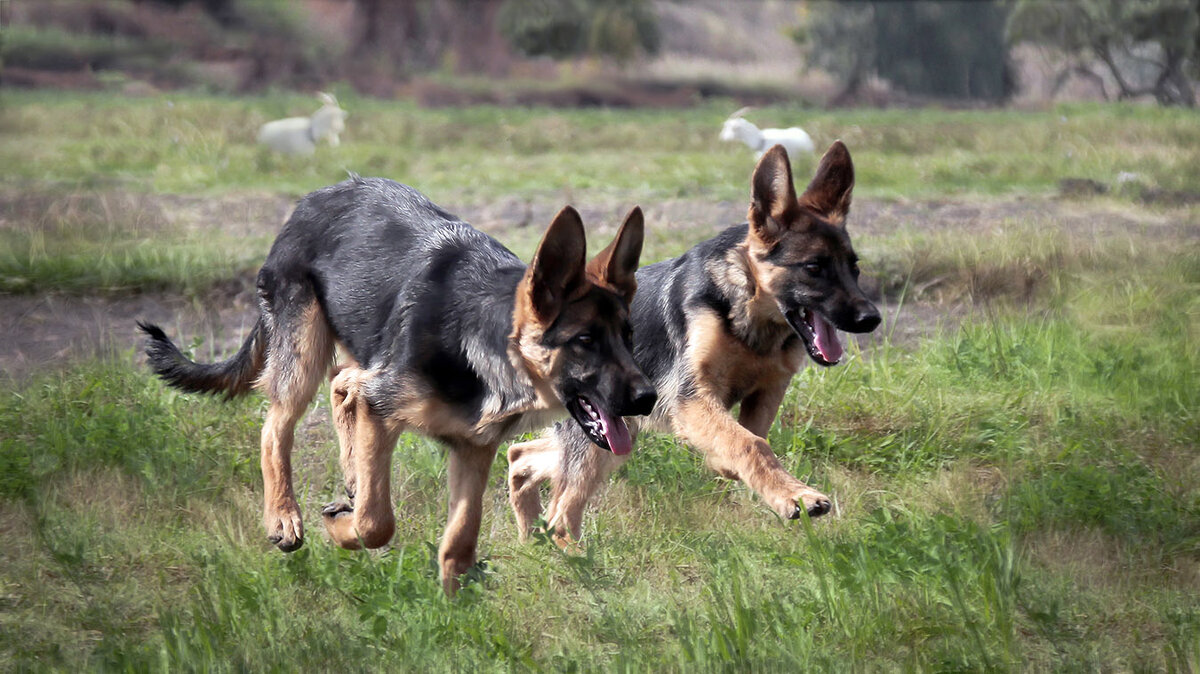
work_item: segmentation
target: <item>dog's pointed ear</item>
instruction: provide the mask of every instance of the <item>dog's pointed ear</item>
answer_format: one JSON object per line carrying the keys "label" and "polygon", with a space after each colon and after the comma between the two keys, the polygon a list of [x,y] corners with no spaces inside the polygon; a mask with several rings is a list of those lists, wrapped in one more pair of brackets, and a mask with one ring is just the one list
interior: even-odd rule
{"label": "dog's pointed ear", "polygon": [[838,140],[833,143],[822,158],[814,177],[800,199],[801,205],[816,212],[832,223],[844,226],[851,202],[851,194],[854,184],[854,169],[850,154],[845,144]]}
{"label": "dog's pointed ear", "polygon": [[775,243],[791,225],[800,211],[793,182],[790,162],[785,148],[781,145],[774,145],[759,160],[752,177],[752,198],[748,219],[752,233],[765,244],[770,245]]}
{"label": "dog's pointed ear", "polygon": [[557,317],[571,292],[585,281],[586,255],[586,244],[584,228],[579,214],[572,206],[565,206],[555,217],[543,236],[522,284],[528,294],[532,311],[540,321],[547,324]]}
{"label": "dog's pointed ear", "polygon": [[636,291],[637,285],[635,274],[638,266],[644,238],[644,217],[641,208],[636,205],[628,214],[612,242],[588,263],[587,276],[595,284],[613,288],[625,298],[626,302],[631,302]]}

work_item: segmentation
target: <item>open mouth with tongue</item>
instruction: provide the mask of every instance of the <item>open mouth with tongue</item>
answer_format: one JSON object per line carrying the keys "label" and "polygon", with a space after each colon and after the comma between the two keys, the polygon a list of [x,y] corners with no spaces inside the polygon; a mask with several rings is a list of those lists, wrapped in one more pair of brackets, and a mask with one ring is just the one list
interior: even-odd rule
{"label": "open mouth with tongue", "polygon": [[632,441],[630,432],[622,417],[612,415],[601,407],[583,396],[576,396],[566,406],[571,415],[594,443],[616,455],[628,455],[632,449]]}
{"label": "open mouth with tongue", "polygon": [[796,309],[785,313],[790,325],[803,341],[811,358],[820,365],[831,366],[839,362],[843,354],[843,348],[837,335],[837,330],[831,323],[818,313],[810,309]]}

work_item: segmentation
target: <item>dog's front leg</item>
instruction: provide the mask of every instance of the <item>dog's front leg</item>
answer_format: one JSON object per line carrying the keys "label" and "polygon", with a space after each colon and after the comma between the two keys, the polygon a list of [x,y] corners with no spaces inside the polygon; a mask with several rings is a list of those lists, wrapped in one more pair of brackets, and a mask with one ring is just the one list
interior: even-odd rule
{"label": "dog's front leg", "polygon": [[454,596],[460,587],[459,577],[473,566],[476,560],[477,543],[482,517],[482,499],[489,472],[497,447],[493,446],[483,447],[462,444],[450,448],[448,455],[448,467],[450,492],[448,525],[439,548],[439,559],[442,583],[447,595]]}
{"label": "dog's front leg", "polygon": [[672,420],[675,433],[703,452],[710,467],[725,477],[741,480],[758,493],[780,516],[793,519],[798,518],[803,510],[813,517],[822,515],[830,511],[830,499],[787,473],[765,439],[757,435],[735,421],[719,402],[704,395],[680,401]]}
{"label": "dog's front leg", "polygon": [[559,468],[561,450],[552,430],[544,436],[527,442],[510,445],[507,454],[509,465],[508,473],[509,499],[517,523],[519,538],[522,542],[527,541],[542,510],[540,491],[540,486],[553,477]]}
{"label": "dog's front leg", "polygon": [[[546,516],[556,543],[561,547],[569,547],[581,540],[583,515],[590,498],[606,481],[613,472],[629,459],[630,455],[619,456],[588,441],[579,430],[571,429],[570,433],[576,436],[563,451],[561,462],[553,476],[551,497]],[[631,429],[636,438],[636,424],[630,420]]]}
{"label": "dog's front leg", "polygon": [[[565,430],[554,430],[535,440],[514,445],[508,450],[510,500],[518,525],[520,540],[527,540],[541,511],[539,486],[548,480],[552,482],[552,493],[546,514],[555,542],[562,547],[568,547],[581,539],[583,513],[592,495],[629,456],[620,457],[591,443],[577,428],[572,426]],[[560,433],[567,436],[566,443]]]}

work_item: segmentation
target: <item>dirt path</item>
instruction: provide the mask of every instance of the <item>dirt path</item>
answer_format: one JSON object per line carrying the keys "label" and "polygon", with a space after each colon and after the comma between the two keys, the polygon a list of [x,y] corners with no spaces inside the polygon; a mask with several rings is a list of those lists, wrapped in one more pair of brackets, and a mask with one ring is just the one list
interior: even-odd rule
{"label": "dirt path", "polygon": [[0,370],[7,379],[23,380],[41,370],[65,368],[76,362],[101,355],[112,355],[140,360],[140,355],[133,352],[142,339],[135,322],[140,320],[159,324],[182,345],[189,345],[198,337],[204,341],[195,353],[206,358],[224,357],[235,350],[255,320],[252,279],[247,278],[214,290],[201,300],[193,301],[178,295],[166,293],[146,293],[123,297],[101,297],[52,295],[0,296],[0,314],[7,318],[0,326]]}
{"label": "dirt path", "polygon": [[[138,320],[158,323],[185,346],[201,338],[196,354],[208,360],[233,353],[256,318],[251,276],[230,280],[194,301],[177,294],[154,292],[115,297],[51,295],[0,296],[0,370],[7,379],[22,381],[40,370],[61,368],[104,353],[140,361],[136,348],[142,341],[134,323]],[[1031,199],[964,202],[907,202],[860,200],[854,207],[850,223],[856,237],[883,236],[900,229],[981,233],[1032,221],[1085,237],[1140,230],[1185,241],[1200,240],[1200,227],[1189,211],[1151,212],[1108,203]],[[27,196],[0,198],[0,226],[38,227],[38,221],[92,223],[118,216],[129,222],[165,222],[174,227],[205,227],[242,236],[273,233],[286,216],[291,200],[274,194],[240,195],[216,198],[117,194],[113,195],[60,197],[58,202]],[[744,218],[745,204],[674,198],[647,206],[647,220],[656,227],[688,232],[689,237],[704,237],[708,222],[713,232]],[[503,238],[503,232],[548,222],[561,204],[558,199],[547,197],[529,201],[513,199],[483,204],[446,204],[464,219]],[[883,307],[894,321],[893,343],[912,344],[940,326],[957,324],[967,308],[910,303],[896,316],[896,306]],[[581,207],[586,222],[598,223],[599,231],[615,228],[628,204],[615,202]],[[868,348],[880,338],[874,336],[859,342]]]}

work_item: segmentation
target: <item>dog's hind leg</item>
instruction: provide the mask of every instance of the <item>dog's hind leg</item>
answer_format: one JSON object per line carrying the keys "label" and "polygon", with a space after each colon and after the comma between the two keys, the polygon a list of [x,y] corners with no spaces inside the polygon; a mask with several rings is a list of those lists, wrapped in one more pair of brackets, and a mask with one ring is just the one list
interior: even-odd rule
{"label": "dog's hind leg", "polygon": [[303,543],[302,519],[293,489],[291,459],[295,426],[306,410],[329,367],[333,346],[331,332],[320,308],[310,292],[299,289],[302,300],[288,303],[284,311],[271,315],[266,364],[258,383],[270,401],[261,436],[261,467],[264,483],[264,524],[269,540],[284,552],[297,550]]}
{"label": "dog's hind leg", "polygon": [[511,445],[507,453],[509,464],[508,475],[509,499],[516,520],[520,541],[526,541],[542,511],[540,492],[540,486],[553,477],[558,469],[561,451],[552,431],[546,435],[535,440]]}
{"label": "dog's hind leg", "polygon": [[496,446],[473,446],[465,444],[449,448],[448,457],[448,467],[450,491],[448,525],[439,548],[439,559],[442,583],[447,595],[453,596],[460,587],[459,577],[473,566],[476,560],[477,545],[482,516],[482,499],[490,468],[496,452]]}
{"label": "dog's hind leg", "polygon": [[356,366],[342,366],[333,378],[330,385],[331,415],[339,441],[340,451],[339,460],[343,473],[346,496],[352,503],[355,496],[357,475],[353,457],[355,408],[358,378],[361,372]]}
{"label": "dog's hind leg", "polygon": [[403,426],[388,421],[374,413],[362,389],[367,373],[357,368],[345,368],[334,378],[331,395],[335,406],[334,419],[341,445],[341,459],[348,491],[352,491],[353,504],[337,502],[328,505],[322,510],[324,524],[333,542],[346,549],[377,548],[387,544],[395,531],[395,519],[390,496],[390,469],[393,450]]}

